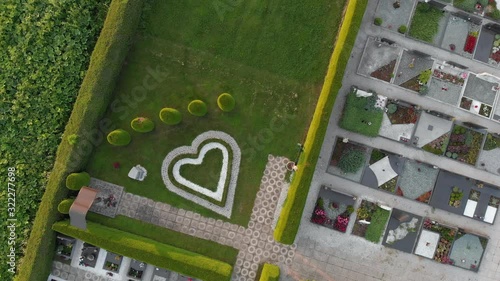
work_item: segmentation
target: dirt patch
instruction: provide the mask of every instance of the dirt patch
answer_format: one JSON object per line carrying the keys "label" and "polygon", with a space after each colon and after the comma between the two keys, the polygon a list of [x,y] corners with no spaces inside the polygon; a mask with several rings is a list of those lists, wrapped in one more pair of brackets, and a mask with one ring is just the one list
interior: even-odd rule
{"label": "dirt patch", "polygon": [[396,60],[394,60],[389,63],[389,64],[383,66],[371,73],[371,77],[373,77],[387,82],[391,82],[390,81],[394,74],[393,74],[396,63]]}

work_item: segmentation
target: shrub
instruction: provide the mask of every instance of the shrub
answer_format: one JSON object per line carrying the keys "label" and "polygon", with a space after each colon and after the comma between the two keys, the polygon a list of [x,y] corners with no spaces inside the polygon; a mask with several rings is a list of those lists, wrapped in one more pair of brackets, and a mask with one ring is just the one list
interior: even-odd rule
{"label": "shrub", "polygon": [[160,112],[159,116],[162,122],[163,122],[168,125],[175,125],[179,124],[182,120],[182,116],[180,112],[177,110],[173,108],[163,108]]}
{"label": "shrub", "polygon": [[203,101],[199,100],[195,100],[191,102],[190,102],[188,106],[188,110],[192,115],[200,117],[206,115],[207,111],[207,107],[205,103]]}
{"label": "shrub", "polygon": [[383,19],[378,17],[374,19],[374,24],[377,26],[381,26],[383,22]]}
{"label": "shrub", "polygon": [[69,212],[70,208],[74,201],[74,199],[65,199],[59,203],[58,208],[57,208],[60,213],[65,214],[69,214]]}
{"label": "shrub", "polygon": [[153,121],[147,118],[143,117],[137,117],[131,121],[131,128],[136,131],[139,132],[144,133],[149,132],[153,130],[155,126]]}
{"label": "shrub", "polygon": [[218,96],[217,103],[220,109],[225,112],[229,112],[233,110],[235,106],[235,101],[233,97],[229,94],[228,93],[224,93]]}
{"label": "shrub", "polygon": [[75,134],[72,134],[67,137],[68,144],[69,143],[71,145],[75,145],[77,144],[79,140],[79,136]]}
{"label": "shrub", "polygon": [[76,191],[80,190],[83,186],[88,186],[90,183],[90,175],[86,172],[83,172],[79,173],[72,173],[67,176],[66,181],[66,187],[71,190],[76,190]]}
{"label": "shrub", "polygon": [[398,32],[402,34],[405,34],[407,31],[407,27],[406,25],[402,25],[398,28]]}
{"label": "shrub", "polygon": [[419,82],[425,85],[427,85],[428,82],[430,78],[432,73],[430,69],[429,69],[422,71],[419,75],[419,79],[418,77]]}
{"label": "shrub", "polygon": [[389,115],[390,114],[394,114],[396,112],[398,108],[396,104],[390,103],[387,107]]}
{"label": "shrub", "polygon": [[279,281],[280,272],[280,268],[277,266],[273,264],[271,264],[265,263],[262,269],[261,276],[260,275],[259,281]]}
{"label": "shrub", "polygon": [[356,173],[363,165],[365,161],[365,154],[363,150],[351,148],[344,151],[339,161],[338,166],[344,173]]}
{"label": "shrub", "polygon": [[444,15],[441,10],[433,6],[428,3],[418,2],[416,10],[410,25],[409,35],[414,38],[419,39],[426,42],[432,43],[436,34],[438,33],[439,29],[439,23],[441,19]]}
{"label": "shrub", "polygon": [[107,137],[108,142],[113,145],[118,146],[125,146],[129,144],[131,140],[131,138],[130,134],[126,131],[122,129],[118,129],[109,133]]}
{"label": "shrub", "polygon": [[147,238],[108,227],[89,221],[85,231],[70,225],[69,221],[62,221],[54,224],[53,229],[58,232],[79,239],[117,254],[133,258],[160,267],[197,278],[209,281],[218,281],[229,280],[232,272],[232,268],[229,264],[192,252],[161,243]]}

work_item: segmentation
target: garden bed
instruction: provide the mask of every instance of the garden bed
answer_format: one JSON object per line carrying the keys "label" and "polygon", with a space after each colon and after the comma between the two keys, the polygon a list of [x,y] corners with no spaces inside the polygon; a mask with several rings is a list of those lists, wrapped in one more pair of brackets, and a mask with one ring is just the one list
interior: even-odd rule
{"label": "garden bed", "polygon": [[448,227],[440,224],[427,218],[423,221],[423,229],[425,229],[439,234],[439,238],[438,242],[433,258],[436,261],[445,264],[453,264],[449,257],[453,241],[457,232],[457,229]]}
{"label": "garden bed", "polygon": [[439,31],[440,27],[440,22],[443,17],[443,12],[439,9],[427,3],[419,2],[417,5],[415,12],[410,25],[409,35],[414,38],[427,42],[431,43],[435,43],[435,38]]}
{"label": "garden bed", "polygon": [[384,81],[389,82],[391,81],[392,77],[394,77],[394,71],[396,63],[396,60],[392,60],[390,63],[383,66],[374,71],[370,74],[370,76]]}
{"label": "garden bed", "polygon": [[428,152],[438,155],[442,155],[446,152],[446,148],[448,144],[449,138],[451,134],[450,132],[444,134],[438,138],[427,144],[422,147],[422,149]]}
{"label": "garden bed", "polygon": [[417,239],[417,235],[420,229],[422,222],[422,217],[397,209],[393,209],[391,214],[382,244],[387,247],[393,248],[407,253],[413,253],[414,246]]}
{"label": "garden bed", "polygon": [[322,187],[314,208],[310,221],[313,223],[345,233],[348,226],[351,214],[354,210],[353,206],[355,202],[352,196],[350,196],[333,191],[325,187]]}
{"label": "garden bed", "polygon": [[389,118],[391,122],[391,124],[414,124],[417,122],[418,118],[418,111],[412,106],[406,106],[396,103],[389,101],[387,106],[388,112],[387,110],[387,115]]}
{"label": "garden bed", "polygon": [[411,199],[424,203],[428,203],[432,194],[439,171],[438,169],[434,169],[431,165],[421,163],[411,160],[407,160],[405,164],[396,190],[396,194]]}
{"label": "garden bed", "polygon": [[455,125],[452,130],[449,141],[446,151],[445,156],[466,163],[473,165],[477,162],[483,139],[483,134],[464,127],[459,125]]}
{"label": "garden bed", "polygon": [[376,204],[365,200],[362,200],[360,207],[356,211],[357,215],[355,224],[353,228],[352,234],[358,236],[363,237],[369,241],[375,243],[379,243],[380,239],[384,232],[390,213],[391,212],[382,208]]}
{"label": "garden bed", "polygon": [[467,233],[463,230],[459,229],[456,235],[454,243],[450,253],[450,264],[459,267],[473,271],[478,271],[479,267],[484,251],[486,248],[488,241],[486,238]]}
{"label": "garden bed", "polygon": [[346,100],[339,126],[344,129],[372,137],[377,136],[382,122],[384,111],[380,108],[375,106],[378,99],[377,95],[373,93],[372,96],[366,97],[361,96],[357,97],[356,95],[357,89],[348,94]]}

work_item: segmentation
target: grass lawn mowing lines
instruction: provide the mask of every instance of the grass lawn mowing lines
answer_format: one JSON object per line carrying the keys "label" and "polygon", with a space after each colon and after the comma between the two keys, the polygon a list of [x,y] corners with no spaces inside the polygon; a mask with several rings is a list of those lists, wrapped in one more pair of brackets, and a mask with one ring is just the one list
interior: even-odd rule
{"label": "grass lawn mowing lines", "polygon": [[422,40],[426,42],[432,43],[435,35],[438,33],[439,27],[439,23],[443,15],[442,11],[432,6],[427,3],[418,3],[410,27],[409,35],[414,38]]}
{"label": "grass lawn mowing lines", "polygon": [[356,93],[352,92],[348,94],[342,117],[340,123],[340,127],[344,128],[344,129],[372,137],[377,136],[383,119],[383,111],[374,107],[369,105],[368,97],[356,97]]}
{"label": "grass lawn mowing lines", "polygon": [[[318,95],[319,84],[323,79],[335,34],[341,16],[337,7],[343,5],[344,1],[307,4],[298,1],[276,6],[262,2],[246,3],[225,15],[224,22],[220,21],[211,3],[201,3],[193,1],[171,2],[155,1],[145,16],[145,29],[138,33],[115,90],[117,99],[130,97],[131,90],[141,85],[144,78],[154,71],[159,71],[154,89],[148,91],[144,98],[131,107],[120,103],[121,111],[109,111],[106,116],[118,127],[128,128],[130,120],[138,116],[149,118],[157,124],[155,130],[147,134],[131,132],[132,142],[126,147],[117,148],[104,144],[96,148],[87,169],[94,177],[125,186],[129,192],[171,204],[175,207],[189,209],[209,217],[224,218],[168,191],[161,178],[160,169],[164,157],[173,149],[180,146],[189,145],[194,137],[208,130],[218,130],[229,134],[236,140],[242,151],[242,159],[231,222],[244,225],[248,222],[255,197],[269,154],[296,157],[296,143],[302,140],[310,120],[298,116],[312,116]],[[158,113],[164,107],[177,108],[184,118],[179,125],[167,126],[159,122]],[[224,92],[228,92],[235,98],[236,106],[230,113],[222,112],[217,105],[217,97]],[[208,113],[203,117],[193,117],[187,111],[187,105],[197,98],[207,103]],[[139,163],[149,171],[144,183],[127,179],[128,168]],[[293,29],[299,38],[292,44],[282,30],[274,37],[268,38],[272,32],[270,25]],[[278,59],[284,52],[288,58],[302,49],[309,54],[300,58],[301,67],[296,67],[299,61]],[[312,26],[325,26],[314,33],[301,31],[305,17]],[[112,166],[112,162],[120,162],[123,169],[115,170]],[[273,15],[262,17],[261,11],[266,9]],[[250,39],[263,37],[255,43]],[[282,5],[285,10],[276,10]]]}

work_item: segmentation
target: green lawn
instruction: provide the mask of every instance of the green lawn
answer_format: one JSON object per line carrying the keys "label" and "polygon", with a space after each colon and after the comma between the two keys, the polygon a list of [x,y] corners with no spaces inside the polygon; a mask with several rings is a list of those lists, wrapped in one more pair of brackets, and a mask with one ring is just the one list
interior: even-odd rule
{"label": "green lawn", "polygon": [[372,137],[377,136],[382,122],[384,112],[382,110],[374,108],[374,97],[356,97],[355,91],[348,94],[342,117],[340,121],[340,127],[344,128],[344,129]]}
{"label": "green lawn", "polygon": [[390,211],[385,210],[379,207],[378,207],[371,217],[371,222],[368,226],[365,234],[365,238],[369,241],[376,243],[378,243],[383,235],[388,219],[389,219]]}
{"label": "green lawn", "polygon": [[444,14],[442,11],[426,3],[418,3],[410,27],[409,35],[414,38],[419,39],[426,42],[433,43],[434,37],[438,33],[439,29],[439,23]]}
{"label": "green lawn", "polygon": [[[319,94],[341,17],[344,0],[309,2],[295,0],[287,1],[247,1],[221,14],[212,1],[187,1],[152,1],[144,15],[144,21],[129,54],[115,91],[115,99],[105,117],[114,128],[124,128],[132,134],[132,143],[125,147],[113,147],[105,142],[96,148],[86,170],[93,176],[125,187],[127,191],[216,218],[222,217],[168,191],[161,177],[160,168],[165,155],[176,147],[190,144],[196,136],[208,130],[220,130],[234,137],[243,151],[231,222],[243,225],[248,223],[252,207],[269,154],[286,156],[293,159],[297,154],[297,143],[303,141]],[[164,107],[174,107],[182,112],[183,122],[175,127],[160,123],[158,112]],[[130,121],[137,116],[150,117],[157,125],[152,133],[143,134],[132,131],[129,126]],[[219,94],[225,92],[232,94],[236,101],[235,110],[224,114],[218,109],[216,101]],[[204,117],[194,117],[187,112],[187,104],[196,98],[207,102],[208,114]],[[149,170],[144,182],[133,181],[127,177],[128,170],[137,163]],[[211,181],[203,175],[217,174],[217,165],[202,165],[204,174],[195,173],[193,180]],[[117,170],[113,168],[113,162],[120,162],[121,168]]]}

